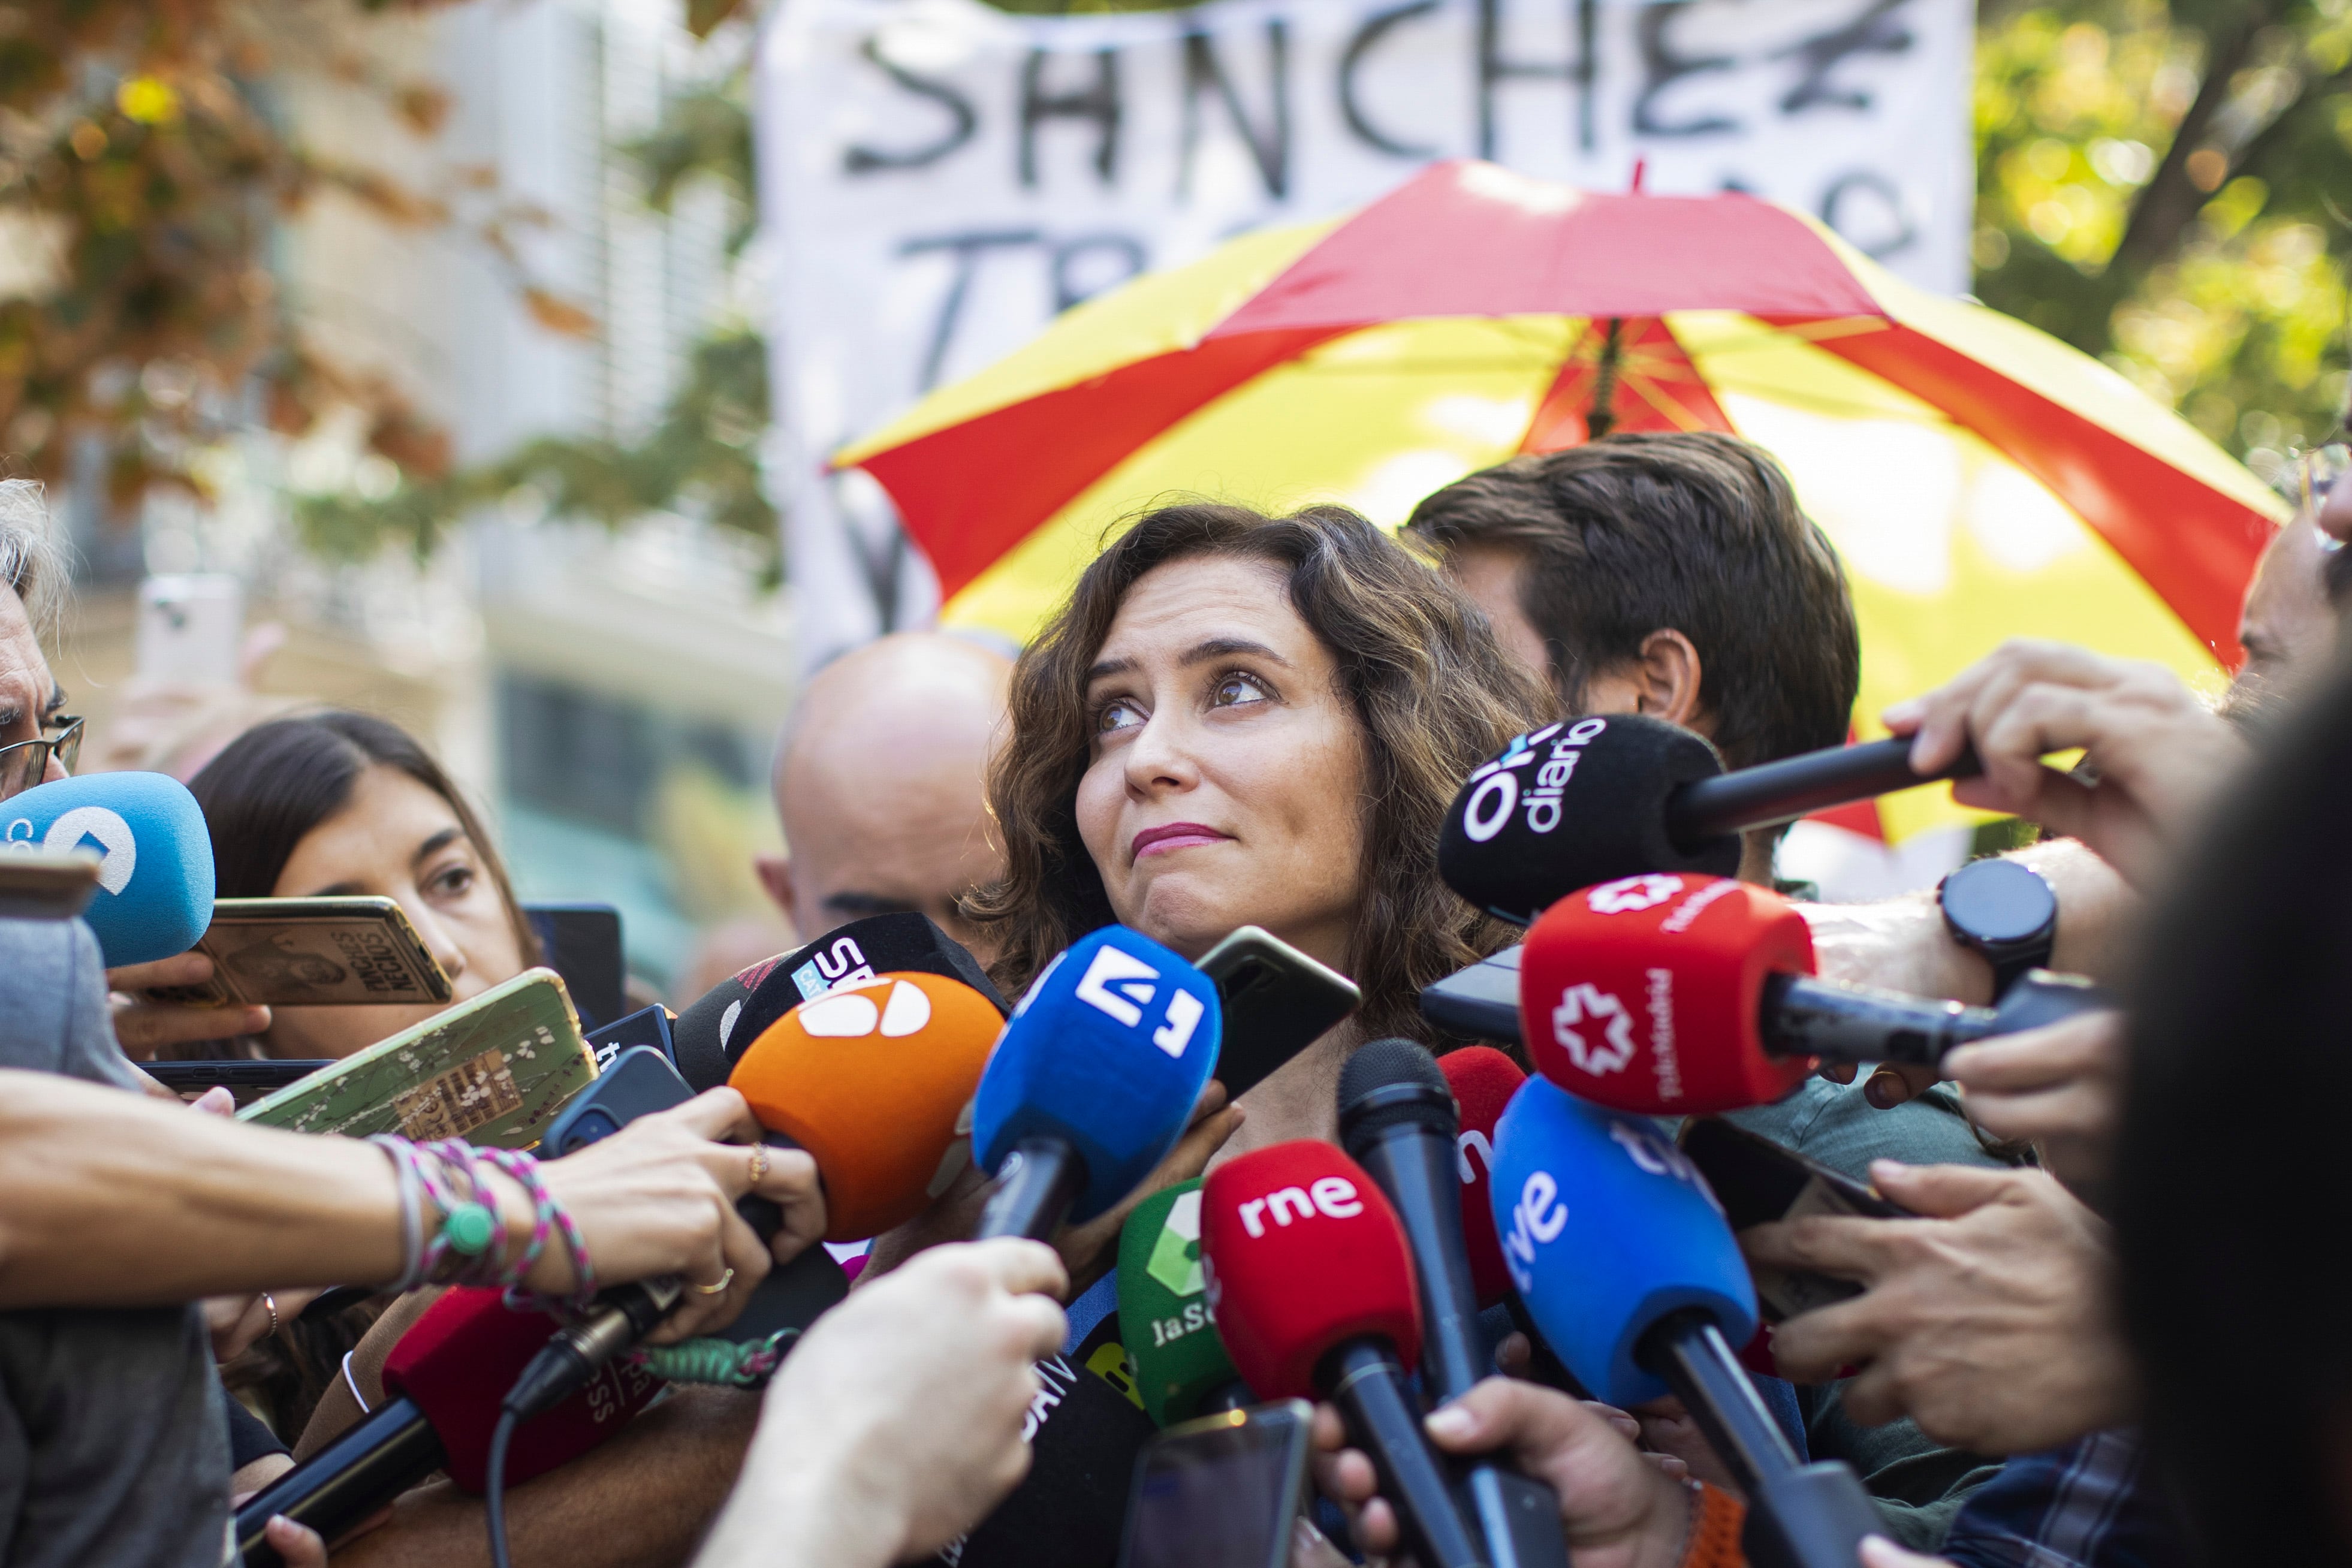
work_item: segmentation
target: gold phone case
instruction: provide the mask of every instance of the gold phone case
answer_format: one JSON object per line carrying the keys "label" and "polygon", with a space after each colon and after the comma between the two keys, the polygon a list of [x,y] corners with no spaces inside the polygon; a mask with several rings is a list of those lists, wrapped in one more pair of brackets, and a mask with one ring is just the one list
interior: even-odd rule
{"label": "gold phone case", "polygon": [[215,963],[214,978],[201,984],[151,988],[146,994],[156,1001],[206,1005],[418,1005],[446,1003],[453,996],[449,982],[395,900],[379,897],[217,900],[210,925],[196,947]]}
{"label": "gold phone case", "polygon": [[393,1132],[419,1142],[458,1137],[478,1145],[526,1149],[533,1146],[567,1100],[596,1078],[595,1064],[562,982],[551,969],[533,968],[469,1001],[238,1110],[238,1119],[295,1131],[359,1137]]}

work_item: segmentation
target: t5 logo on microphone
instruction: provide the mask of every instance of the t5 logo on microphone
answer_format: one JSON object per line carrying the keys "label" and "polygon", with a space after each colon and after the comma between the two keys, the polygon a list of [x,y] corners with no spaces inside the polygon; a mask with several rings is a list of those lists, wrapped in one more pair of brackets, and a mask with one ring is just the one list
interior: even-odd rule
{"label": "t5 logo on microphone", "polygon": [[1555,1040],[1565,1049],[1579,1070],[1597,1076],[1622,1070],[1633,1058],[1633,1021],[1620,998],[1586,982],[1567,987],[1552,1015]]}

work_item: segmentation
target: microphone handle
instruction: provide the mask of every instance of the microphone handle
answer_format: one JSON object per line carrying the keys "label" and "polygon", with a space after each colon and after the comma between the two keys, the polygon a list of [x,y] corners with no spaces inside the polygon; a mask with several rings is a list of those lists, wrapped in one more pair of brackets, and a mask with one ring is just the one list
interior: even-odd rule
{"label": "microphone handle", "polygon": [[1387,1342],[1360,1336],[1343,1342],[1329,1352],[1322,1368],[1328,1396],[1342,1415],[1350,1440],[1370,1457],[1381,1490],[1396,1514],[1405,1547],[1424,1568],[1485,1568],[1486,1562],[1455,1503],[1448,1478],[1423,1431],[1420,1406],[1407,1387],[1402,1367]]}
{"label": "microphone handle", "polygon": [[269,1519],[279,1514],[315,1530],[330,1545],[377,1510],[443,1466],[446,1453],[422,1409],[413,1400],[401,1396],[370,1413],[306,1460],[286,1472],[236,1510],[234,1532],[246,1568],[283,1568],[278,1552],[263,1537]]}
{"label": "microphone handle", "polygon": [[[1459,1397],[1479,1382],[1486,1370],[1462,1226],[1462,1205],[1454,1140],[1458,1121],[1449,1100],[1440,1117],[1391,1123],[1366,1138],[1350,1126],[1356,1107],[1342,1111],[1342,1131],[1349,1153],[1366,1168],[1395,1209],[1412,1257],[1424,1322],[1420,1374],[1433,1405]],[[1489,1458],[1464,1466],[1462,1486],[1493,1568],[1570,1568],[1556,1491]]]}
{"label": "microphone handle", "polygon": [[1776,1056],[1809,1056],[1837,1063],[1887,1062],[1936,1068],[1952,1047],[1992,1032],[1993,1010],[1805,976],[1774,973],[1766,979],[1759,1014],[1759,1031],[1765,1050]]}
{"label": "microphone handle", "polygon": [[973,1239],[1014,1236],[1046,1241],[1059,1226],[1086,1183],[1084,1161],[1066,1141],[1036,1135],[1020,1140],[997,1173],[997,1186],[987,1201]]}
{"label": "microphone handle", "polygon": [[1721,774],[1679,786],[1668,797],[1665,808],[1667,832],[1677,846],[1690,850],[1711,838],[1788,821],[1824,808],[1871,798],[1939,780],[1975,776],[1982,771],[1972,749],[1966,749],[1951,765],[1933,776],[1916,773],[1909,764],[1910,738],[1889,738],[1876,742],[1822,750]]}
{"label": "microphone handle", "polygon": [[2116,1005],[2110,993],[2080,978],[2035,970],[2020,978],[1993,1007],[1969,1006],[1810,977],[1777,974],[1767,979],[1759,1024],[1766,1049],[1777,1055],[1815,1056],[1834,1062],[1894,1062],[1938,1068],[1949,1049],[1979,1039],[2044,1026],[2084,1013],[2109,1009]]}
{"label": "microphone handle", "polygon": [[1685,1309],[1664,1317],[1644,1332],[1636,1353],[1644,1364],[1666,1381],[1695,1418],[1749,1501],[1743,1544],[1755,1568],[1852,1568],[1864,1536],[1885,1532],[1874,1504],[1853,1471],[1840,1460],[1801,1464],[1711,1318],[1698,1309]]}

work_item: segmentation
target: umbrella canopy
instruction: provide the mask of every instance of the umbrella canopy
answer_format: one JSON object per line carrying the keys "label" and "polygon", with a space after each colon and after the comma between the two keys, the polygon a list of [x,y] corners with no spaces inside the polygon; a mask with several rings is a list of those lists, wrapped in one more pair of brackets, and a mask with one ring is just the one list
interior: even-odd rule
{"label": "umbrella canopy", "polygon": [[[1439,163],[1353,216],[1244,236],[1192,265],[1142,278],[1066,314],[1027,346],[836,456],[836,468],[863,468],[887,490],[940,578],[945,620],[1027,638],[1119,522],[1160,501],[1203,495],[1276,510],[1338,500],[1392,527],[1429,491],[1517,453],[1555,450],[1610,430],[1731,430],[1771,450],[1843,557],[1864,643],[1857,732],[1874,734],[1879,708],[1941,681],[2009,636],[2047,636],[2165,664],[2206,685],[2236,662],[2239,596],[2285,504],[2191,427],[2099,363],[2011,318],[1907,287],[1803,216],[1754,198],[1593,195],[1473,162]],[[1954,815],[1937,790],[1838,819],[1895,838]]]}

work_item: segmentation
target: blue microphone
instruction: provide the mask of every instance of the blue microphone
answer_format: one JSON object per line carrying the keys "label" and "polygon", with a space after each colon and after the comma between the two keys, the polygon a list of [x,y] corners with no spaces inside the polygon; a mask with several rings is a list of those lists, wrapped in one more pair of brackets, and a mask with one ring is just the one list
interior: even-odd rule
{"label": "blue microphone", "polygon": [[1045,1238],[1065,1220],[1083,1222],[1113,1208],[1162,1161],[1180,1140],[1217,1060],[1221,1037],[1221,1008],[1213,982],[1178,954],[1127,927],[1113,925],[1086,936],[1051,962],[1015,1006],[982,1077],[974,1103],[972,1145],[975,1162],[999,1180],[976,1232],[981,1238],[1010,1235]]}
{"label": "blue microphone", "polygon": [[52,781],[0,802],[0,853],[37,848],[57,854],[79,849],[101,855],[97,890],[82,916],[97,937],[105,964],[110,968],[173,956],[194,947],[211,923],[215,881],[211,841],[202,812],[188,789],[166,774],[146,772],[114,772]]}
{"label": "blue microphone", "polygon": [[1652,1122],[1595,1107],[1538,1078],[1518,1091],[1496,1129],[1492,1199],[1507,1268],[1543,1337],[1595,1396],[1623,1407],[1671,1393],[1681,1398],[1749,1500],[1746,1541],[1749,1561],[1811,1568],[1853,1568],[1863,1536],[1885,1531],[1870,1498],[1851,1468],[1838,1460],[1803,1464],[1747,1378],[1733,1349],[1752,1338],[1759,1320],[1752,1282],[1721,1207],[1695,1167]]}

